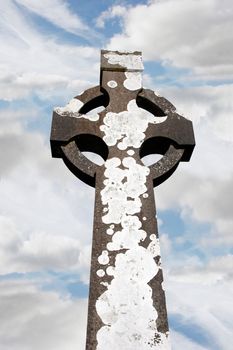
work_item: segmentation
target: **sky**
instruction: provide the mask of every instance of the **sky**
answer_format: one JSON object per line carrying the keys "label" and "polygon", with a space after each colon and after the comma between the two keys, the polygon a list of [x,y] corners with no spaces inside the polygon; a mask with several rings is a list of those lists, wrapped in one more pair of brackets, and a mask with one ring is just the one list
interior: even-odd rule
{"label": "sky", "polygon": [[196,147],[189,163],[182,163],[172,177],[155,190],[170,329],[173,350],[232,350],[233,308],[233,257],[232,253],[233,163],[233,4],[231,0],[153,0],[149,1],[79,0],[5,0],[0,3],[0,177],[0,350],[84,350],[85,339],[90,255],[93,219],[94,189],[74,177],[60,159],[52,159],[49,145],[52,111],[55,106],[62,106],[85,89],[99,84],[100,49],[142,51],[144,66],[144,87],[152,89],[169,100],[176,106],[179,113],[192,120],[196,139]]}

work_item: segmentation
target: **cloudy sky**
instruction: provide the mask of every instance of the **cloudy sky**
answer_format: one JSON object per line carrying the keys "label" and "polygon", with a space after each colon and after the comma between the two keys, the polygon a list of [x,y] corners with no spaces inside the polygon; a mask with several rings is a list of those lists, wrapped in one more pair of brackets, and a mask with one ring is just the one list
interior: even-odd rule
{"label": "cloudy sky", "polygon": [[233,161],[233,5],[232,0],[132,0],[128,1],[106,0],[3,0],[0,5],[0,170],[0,347],[4,350],[84,350],[85,336],[94,190],[76,179],[59,159],[52,159],[49,144],[52,110],[54,106],[62,106],[83,90],[99,83],[99,57],[101,48],[117,50],[142,50],[144,62],[144,86],[153,89],[171,101],[182,114],[193,121],[197,145],[190,162],[181,164],[175,174],[155,191],[158,214],[169,318],[173,350],[231,350],[233,322],[232,306],[233,284],[232,228],[233,224]]}

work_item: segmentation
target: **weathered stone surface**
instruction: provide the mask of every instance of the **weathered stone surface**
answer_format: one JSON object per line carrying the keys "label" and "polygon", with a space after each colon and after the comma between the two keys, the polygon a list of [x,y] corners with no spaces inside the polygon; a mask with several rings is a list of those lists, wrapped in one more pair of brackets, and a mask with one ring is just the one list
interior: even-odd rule
{"label": "weathered stone surface", "polygon": [[[192,125],[190,121],[176,113],[175,107],[164,98],[156,95],[153,91],[143,89],[141,73],[143,66],[140,52],[126,53],[107,51],[101,51],[101,69],[100,86],[95,87],[72,99],[68,105],[54,109],[51,137],[52,156],[62,158],[67,166],[75,175],[88,184],[96,188],[95,211],[91,267],[87,335],[86,350],[139,350],[156,349],[161,350],[170,349],[167,315],[163,285],[163,278],[160,260],[160,252],[153,187],[165,181],[173,172],[181,161],[189,161],[195,144]],[[87,159],[82,153],[84,151],[94,152],[104,157],[105,163],[99,166]],[[146,155],[156,153],[164,155],[159,161],[148,167],[142,163],[141,158]],[[102,112],[91,114],[87,112],[100,106],[106,107]]]}

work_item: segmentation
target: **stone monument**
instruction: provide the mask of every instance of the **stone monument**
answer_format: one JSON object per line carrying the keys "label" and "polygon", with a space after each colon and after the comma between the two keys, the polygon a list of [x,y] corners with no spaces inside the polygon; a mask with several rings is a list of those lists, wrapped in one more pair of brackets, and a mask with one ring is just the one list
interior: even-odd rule
{"label": "stone monument", "polygon": [[[169,101],[152,91],[142,87],[142,72],[143,68],[141,52],[123,52],[102,50],[101,56],[100,85],[89,89],[74,98],[64,107],[58,107],[54,109],[51,136],[52,157],[62,158],[67,167],[80,179],[95,188],[95,207],[91,265],[86,350],[170,350],[169,333],[161,264],[159,240],[157,226],[153,187],[157,186],[167,179],[177,167],[180,161],[189,161],[195,144],[192,123],[177,113],[175,108]],[[140,158],[153,153],[164,155],[161,159],[150,166],[144,165]],[[95,164],[83,155],[84,151],[99,154],[105,161],[102,166]],[[101,106],[105,107],[103,111],[95,114],[95,109]]]}

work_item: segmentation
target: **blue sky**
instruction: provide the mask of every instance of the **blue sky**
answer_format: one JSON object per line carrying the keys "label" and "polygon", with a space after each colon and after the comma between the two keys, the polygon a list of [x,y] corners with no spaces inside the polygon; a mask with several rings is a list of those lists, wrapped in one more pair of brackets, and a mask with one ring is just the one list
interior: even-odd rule
{"label": "blue sky", "polygon": [[52,111],[55,106],[62,106],[83,90],[99,83],[99,61],[100,49],[127,50],[142,50],[144,64],[144,85],[169,99],[177,108],[179,112],[192,120],[197,144],[191,161],[181,165],[174,175],[155,191],[159,223],[169,319],[173,349],[202,350],[230,350],[233,324],[232,317],[232,232],[233,128],[233,49],[231,44],[233,39],[232,21],[233,7],[231,0],[209,0],[93,1],[43,0],[39,3],[31,0],[8,0],[1,3],[0,34],[1,49],[0,64],[0,162],[0,307],[1,313],[0,348],[19,350],[80,350],[84,349],[94,194],[94,190],[76,179],[60,161],[51,158],[49,143]]}

